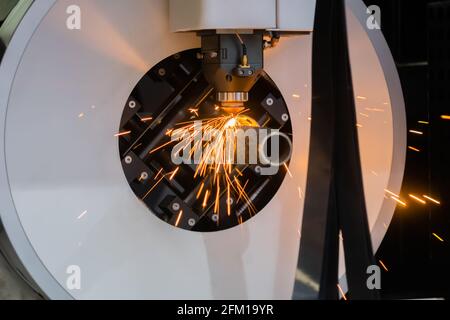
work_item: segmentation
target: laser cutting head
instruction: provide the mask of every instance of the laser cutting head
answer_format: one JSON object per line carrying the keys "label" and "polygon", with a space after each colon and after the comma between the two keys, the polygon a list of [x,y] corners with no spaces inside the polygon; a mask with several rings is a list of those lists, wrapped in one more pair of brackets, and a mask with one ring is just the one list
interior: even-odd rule
{"label": "laser cutting head", "polygon": [[263,69],[263,32],[256,32],[243,35],[231,32],[222,34],[213,31],[211,32],[204,32],[200,34],[202,41],[201,55],[203,72],[210,85],[215,89],[217,102],[226,112],[235,113],[242,111],[244,105],[249,99],[249,92],[257,81]]}

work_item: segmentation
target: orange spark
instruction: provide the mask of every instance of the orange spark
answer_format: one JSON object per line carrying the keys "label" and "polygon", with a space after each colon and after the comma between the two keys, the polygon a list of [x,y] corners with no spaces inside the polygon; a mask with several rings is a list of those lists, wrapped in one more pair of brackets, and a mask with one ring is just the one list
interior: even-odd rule
{"label": "orange spark", "polygon": [[381,265],[386,272],[390,271],[389,270],[383,262],[382,260],[379,260],[380,265]]}
{"label": "orange spark", "polygon": [[173,171],[169,179],[171,181],[172,181],[178,172],[180,168],[178,167],[177,166],[176,170]]}
{"label": "orange spark", "polygon": [[204,186],[204,182],[203,182],[200,187],[196,197],[196,199],[199,199],[203,190]]}
{"label": "orange spark", "polygon": [[339,284],[337,284],[337,286],[339,290],[339,291],[341,294],[344,300],[346,301],[348,300],[344,292]]}
{"label": "orange spark", "polygon": [[441,203],[441,202],[429,196],[425,195],[423,195],[423,197],[438,205],[442,204]]}
{"label": "orange spark", "polygon": [[126,131],[124,132],[120,132],[114,135],[115,137],[119,137],[131,134],[132,131]]}
{"label": "orange spark", "polygon": [[208,189],[205,193],[205,194],[202,206],[204,207],[202,208],[206,208],[208,202],[209,196],[210,191]]}
{"label": "orange spark", "polygon": [[415,201],[420,203],[424,205],[427,204],[425,203],[427,202],[422,199],[412,194],[409,194],[409,197],[415,200]]}
{"label": "orange spark", "polygon": [[416,152],[421,152],[421,150],[411,146],[409,146],[408,149],[409,149]]}
{"label": "orange spark", "polygon": [[183,210],[182,209],[179,213],[178,217],[176,221],[175,225],[177,228],[179,224],[183,214]]}
{"label": "orange spark", "polygon": [[400,196],[394,193],[387,189],[383,190],[387,193],[388,193],[393,196],[397,198],[400,198]]}
{"label": "orange spark", "polygon": [[139,119],[143,122],[147,122],[153,120],[153,117],[146,117]]}
{"label": "orange spark", "polygon": [[292,177],[293,179],[293,176],[287,164],[285,162],[283,165],[285,168],[291,179]]}
{"label": "orange spark", "polygon": [[397,198],[393,196],[391,196],[391,200],[392,199],[404,207],[407,207],[407,203],[404,202]]}

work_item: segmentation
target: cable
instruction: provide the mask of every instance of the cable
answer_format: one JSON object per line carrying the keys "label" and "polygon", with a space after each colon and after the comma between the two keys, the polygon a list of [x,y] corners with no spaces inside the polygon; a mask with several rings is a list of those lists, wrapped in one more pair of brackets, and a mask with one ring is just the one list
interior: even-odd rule
{"label": "cable", "polygon": [[248,52],[247,47],[239,33],[235,33],[238,39],[241,44],[242,48],[242,57],[241,59],[243,68],[244,67],[249,67],[248,60]]}

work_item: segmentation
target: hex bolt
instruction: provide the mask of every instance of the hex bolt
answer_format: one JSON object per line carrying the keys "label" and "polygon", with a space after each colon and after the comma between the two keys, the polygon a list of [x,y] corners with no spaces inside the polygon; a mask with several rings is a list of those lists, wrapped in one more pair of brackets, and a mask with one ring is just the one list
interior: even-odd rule
{"label": "hex bolt", "polygon": [[285,122],[287,122],[289,119],[289,115],[287,114],[283,114],[282,116],[282,120]]}
{"label": "hex bolt", "polygon": [[172,204],[172,208],[175,212],[176,211],[180,210],[181,207],[180,204],[175,202],[175,203]]}
{"label": "hex bolt", "polygon": [[193,220],[192,218],[188,220],[188,225],[192,227],[195,226],[196,222],[194,218]]}
{"label": "hex bolt", "polygon": [[273,106],[274,102],[275,101],[271,98],[269,98],[266,100],[266,104],[269,106]]}
{"label": "hex bolt", "polygon": [[125,159],[125,163],[129,165],[133,162],[133,158],[130,156],[126,156]]}
{"label": "hex bolt", "polygon": [[130,103],[128,104],[129,108],[134,109],[136,106],[136,102],[132,100],[128,102]]}

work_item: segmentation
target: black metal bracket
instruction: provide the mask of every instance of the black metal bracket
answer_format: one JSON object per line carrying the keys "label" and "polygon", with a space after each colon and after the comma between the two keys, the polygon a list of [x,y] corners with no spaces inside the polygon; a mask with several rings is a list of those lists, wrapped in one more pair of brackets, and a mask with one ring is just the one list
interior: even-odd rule
{"label": "black metal bracket", "polygon": [[352,299],[379,299],[379,292],[370,290],[367,286],[367,267],[375,264],[368,222],[364,191],[358,138],[354,97],[348,45],[345,6],[345,0],[317,0],[313,46],[313,88],[311,140],[309,168],[298,265],[298,275],[294,292],[294,299],[338,299],[339,232],[342,231],[348,286]]}

